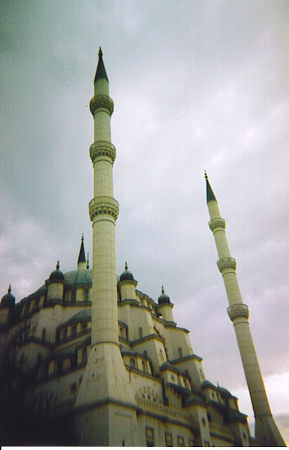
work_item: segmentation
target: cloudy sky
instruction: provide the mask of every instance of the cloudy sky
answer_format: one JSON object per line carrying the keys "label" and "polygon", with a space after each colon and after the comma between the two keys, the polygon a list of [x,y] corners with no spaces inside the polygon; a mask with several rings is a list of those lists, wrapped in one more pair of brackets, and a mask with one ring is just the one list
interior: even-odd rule
{"label": "cloudy sky", "polygon": [[223,216],[227,223],[227,234],[232,254],[237,259],[239,280],[244,301],[250,308],[250,322],[273,413],[285,437],[289,439],[288,281],[288,147],[288,16],[289,4],[287,0],[145,0],[102,1],[96,0],[0,0],[1,183],[0,246],[1,253],[0,282],[2,296],[10,283],[18,301],[40,287],[53,269],[58,258],[64,273],[76,267],[81,234],[85,235],[86,250],[91,252],[91,228],[87,206],[93,192],[93,172],[88,150],[93,140],[93,122],[88,105],[93,92],[93,79],[97,62],[98,46],[102,46],[115,111],[112,117],[112,141],[118,151],[113,173],[115,197],[120,202],[120,214],[117,224],[117,270],[121,274],[126,259],[140,290],[157,300],[163,284],[174,305],[174,316],[179,325],[190,329],[194,352],[204,358],[204,370],[209,381],[225,386],[240,399],[240,409],[253,418],[233,328],[226,312],[227,302],[223,282],[216,265],[217,255],[212,234],[208,227],[203,170],[207,170]]}

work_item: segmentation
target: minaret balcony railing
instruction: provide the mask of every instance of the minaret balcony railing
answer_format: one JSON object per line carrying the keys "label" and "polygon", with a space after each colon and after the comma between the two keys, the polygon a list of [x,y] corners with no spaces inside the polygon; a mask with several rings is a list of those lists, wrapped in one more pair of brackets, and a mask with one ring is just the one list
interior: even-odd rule
{"label": "minaret balcony railing", "polygon": [[113,198],[108,196],[99,196],[92,199],[89,204],[89,213],[91,221],[93,221],[97,216],[102,215],[107,215],[112,216],[114,220],[117,220],[119,212],[119,205],[117,201]]}
{"label": "minaret balcony railing", "polygon": [[91,159],[93,163],[94,164],[98,158],[103,157],[107,157],[111,159],[112,163],[114,162],[116,155],[116,150],[114,145],[107,141],[98,140],[100,141],[95,141],[90,147],[90,151],[89,149]]}
{"label": "minaret balcony railing", "polygon": [[244,318],[248,320],[249,316],[249,310],[248,306],[242,303],[237,303],[239,304],[234,304],[228,307],[227,310],[228,315],[231,321],[233,321],[237,319]]}
{"label": "minaret balcony railing", "polygon": [[110,115],[111,116],[113,112],[114,108],[114,104],[112,99],[108,96],[106,95],[102,95],[98,94],[100,95],[95,95],[90,101],[90,110],[93,115],[94,115],[97,109],[105,109]]}
{"label": "minaret balcony railing", "polygon": [[226,226],[225,220],[223,218],[219,217],[215,217],[210,220],[209,223],[208,223],[211,230],[213,232],[215,229],[220,228],[224,230]]}
{"label": "minaret balcony railing", "polygon": [[236,260],[232,257],[222,257],[224,258],[220,258],[217,262],[217,265],[221,273],[226,270],[231,269],[235,271],[236,269]]}

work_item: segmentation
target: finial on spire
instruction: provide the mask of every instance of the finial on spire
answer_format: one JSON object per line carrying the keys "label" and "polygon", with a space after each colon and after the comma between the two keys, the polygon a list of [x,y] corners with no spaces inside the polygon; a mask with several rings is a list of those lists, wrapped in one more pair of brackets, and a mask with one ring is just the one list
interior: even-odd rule
{"label": "finial on spire", "polygon": [[11,284],[10,282],[8,289],[7,293],[8,292],[9,295],[11,292]]}
{"label": "finial on spire", "polygon": [[206,170],[204,170],[204,174],[206,181],[208,178],[208,176]]}
{"label": "finial on spire", "polygon": [[87,251],[87,259],[86,268],[89,269],[89,254]]}
{"label": "finial on spire", "polygon": [[83,243],[84,239],[84,233],[82,233],[81,240]]}
{"label": "finial on spire", "polygon": [[97,80],[102,79],[104,79],[108,81],[108,79],[103,61],[102,55],[103,55],[101,47],[99,47],[98,58],[98,63],[94,80],[94,84]]}
{"label": "finial on spire", "polygon": [[165,291],[163,285],[162,287],[162,291],[161,289],[162,294],[165,294]]}
{"label": "finial on spire", "polygon": [[125,264],[125,270],[128,270],[128,265],[126,261]]}
{"label": "finial on spire", "polygon": [[59,261],[58,259],[56,266],[56,270],[59,270],[60,266]]}

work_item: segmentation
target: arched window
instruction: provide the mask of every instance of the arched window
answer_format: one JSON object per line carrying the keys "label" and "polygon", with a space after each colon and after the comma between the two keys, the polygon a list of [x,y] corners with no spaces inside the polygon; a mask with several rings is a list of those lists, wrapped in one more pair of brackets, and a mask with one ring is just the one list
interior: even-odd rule
{"label": "arched window", "polygon": [[145,361],[142,360],[142,369],[145,373],[146,371],[146,365]]}
{"label": "arched window", "polygon": [[143,336],[143,331],[142,327],[139,327],[139,338],[142,338]]}

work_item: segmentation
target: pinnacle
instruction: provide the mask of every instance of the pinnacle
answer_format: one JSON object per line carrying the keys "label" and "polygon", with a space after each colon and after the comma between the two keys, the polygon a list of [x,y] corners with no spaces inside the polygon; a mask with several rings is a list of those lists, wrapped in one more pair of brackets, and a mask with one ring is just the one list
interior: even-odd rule
{"label": "pinnacle", "polygon": [[103,55],[101,47],[99,47],[98,58],[99,56],[98,63],[94,80],[94,84],[97,80],[101,79],[104,79],[108,81],[108,79],[103,61],[102,55]]}
{"label": "pinnacle", "polygon": [[78,262],[79,263],[83,262],[86,263],[85,253],[84,246],[84,238],[83,233],[81,239],[81,244],[79,253]]}

